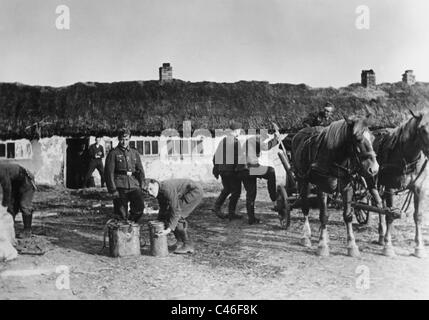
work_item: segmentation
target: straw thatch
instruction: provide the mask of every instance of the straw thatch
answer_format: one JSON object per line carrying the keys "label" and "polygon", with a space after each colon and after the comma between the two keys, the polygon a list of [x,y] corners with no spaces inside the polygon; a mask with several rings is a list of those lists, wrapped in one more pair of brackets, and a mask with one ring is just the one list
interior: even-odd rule
{"label": "straw thatch", "polygon": [[77,83],[73,85],[59,88],[38,86],[31,86],[14,83],[0,83],[0,138],[34,137],[38,135],[85,136],[98,134],[113,135],[123,126],[128,126],[134,134],[149,135],[156,135],[166,128],[173,128],[181,131],[183,120],[192,120],[192,129],[205,128],[210,130],[227,127],[229,119],[235,119],[243,123],[244,128],[261,128],[272,129],[271,121],[275,121],[284,131],[295,130],[300,127],[303,119],[308,113],[314,111],[329,100],[337,106],[336,117],[364,112],[364,105],[370,103],[377,117],[378,126],[393,126],[400,123],[407,116],[406,109],[420,110],[429,107],[429,83],[420,83],[410,86],[400,83],[379,85],[374,89],[363,88],[357,83],[344,88],[311,88],[305,85],[273,84],[266,82],[250,82],[222,83],[204,82],[194,83],[175,80],[173,82],[161,84],[157,81],[144,81],[105,83]]}

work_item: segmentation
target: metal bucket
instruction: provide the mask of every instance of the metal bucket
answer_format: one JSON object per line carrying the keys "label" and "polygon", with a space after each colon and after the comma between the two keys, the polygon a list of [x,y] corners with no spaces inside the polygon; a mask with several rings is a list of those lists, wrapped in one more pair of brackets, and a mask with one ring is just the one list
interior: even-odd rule
{"label": "metal bucket", "polygon": [[149,223],[150,243],[151,249],[150,251],[152,256],[160,257],[164,257],[168,255],[168,249],[167,236],[156,236],[156,233],[165,229],[165,226],[163,222],[159,221],[150,221]]}
{"label": "metal bucket", "polygon": [[118,257],[131,256],[141,255],[140,246],[140,226],[134,222],[126,221],[119,221],[115,220],[115,221],[108,222],[107,226],[108,230],[110,256],[114,257]]}

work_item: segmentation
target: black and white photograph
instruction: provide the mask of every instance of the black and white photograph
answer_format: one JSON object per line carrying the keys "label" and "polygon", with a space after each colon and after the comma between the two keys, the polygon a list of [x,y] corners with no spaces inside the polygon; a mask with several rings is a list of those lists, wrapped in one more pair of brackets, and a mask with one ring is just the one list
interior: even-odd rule
{"label": "black and white photograph", "polygon": [[301,300],[429,300],[429,1],[423,0],[39,0],[0,0],[0,300],[161,300],[169,304],[156,310],[168,318],[265,317],[264,301]]}

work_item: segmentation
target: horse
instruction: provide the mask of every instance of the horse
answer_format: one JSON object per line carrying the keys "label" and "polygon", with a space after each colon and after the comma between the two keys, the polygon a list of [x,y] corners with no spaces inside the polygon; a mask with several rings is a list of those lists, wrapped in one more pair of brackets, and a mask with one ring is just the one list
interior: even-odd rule
{"label": "horse", "polygon": [[[374,147],[380,167],[376,182],[379,190],[383,195],[387,207],[391,208],[393,205],[393,198],[395,191],[402,191],[409,190],[409,193],[405,200],[403,208],[410,204],[412,194],[414,198],[415,245],[414,255],[417,257],[424,257],[426,256],[422,234],[422,204],[425,194],[424,183],[429,174],[425,171],[429,150],[429,113],[420,113],[416,115],[410,110],[412,117],[394,129],[387,129],[374,131],[375,139],[373,143]],[[387,256],[394,256],[395,254],[391,238],[391,232],[394,219],[388,216],[380,215],[378,228],[379,236],[378,243],[384,246],[383,250],[383,254]],[[380,191],[384,188],[384,192]]]}
{"label": "horse", "polygon": [[328,244],[329,238],[327,227],[329,216],[327,208],[327,195],[339,190],[343,200],[343,217],[346,224],[348,255],[354,257],[360,256],[359,249],[356,245],[352,227],[353,216],[351,206],[353,191],[351,180],[351,174],[359,172],[373,178],[378,172],[379,166],[372,145],[373,137],[368,129],[369,115],[365,117],[354,117],[338,120],[325,127],[311,127],[302,129],[292,138],[292,162],[298,185],[298,191],[302,203],[301,207],[304,217],[303,235],[301,241],[304,246],[311,247],[311,231],[309,223],[309,205],[308,196],[311,184],[316,186],[320,213],[319,217],[321,224],[317,256],[329,256],[329,248]]}

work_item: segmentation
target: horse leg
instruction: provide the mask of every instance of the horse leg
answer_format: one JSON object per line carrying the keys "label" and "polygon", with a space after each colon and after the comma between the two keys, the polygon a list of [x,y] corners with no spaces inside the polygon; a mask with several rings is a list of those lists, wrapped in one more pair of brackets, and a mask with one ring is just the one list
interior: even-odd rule
{"label": "horse leg", "polygon": [[302,200],[302,203],[301,208],[304,216],[303,233],[301,240],[301,244],[306,247],[311,247],[311,230],[309,222],[309,205],[308,201],[309,185],[307,181],[306,183],[304,183],[300,184],[300,196]]}
{"label": "horse leg", "polygon": [[[390,216],[386,216],[385,218],[387,223],[386,231],[384,239],[385,244],[384,245],[383,254],[390,257],[395,256],[395,252],[392,243],[391,236],[391,232],[393,225],[393,221],[394,221]],[[386,202],[386,206],[390,209],[393,205],[393,189],[389,188],[390,189],[386,189],[385,196]]]}
{"label": "horse leg", "polygon": [[419,186],[415,186],[413,191],[414,193],[414,219],[416,231],[415,236],[415,250],[414,255],[419,258],[423,258],[427,256],[426,255],[422,233],[422,221],[423,219],[422,214],[422,210],[420,210],[420,205],[423,199],[425,194],[424,189],[420,184]]}
{"label": "horse leg", "polygon": [[[378,230],[379,238],[377,243],[382,246],[386,245],[385,244],[384,238],[386,231],[386,222],[385,215],[381,214],[379,214],[379,219]],[[372,194],[377,207],[379,208],[383,208],[383,200],[379,197],[378,190],[374,190],[378,193],[370,193]]]}
{"label": "horse leg", "polygon": [[379,214],[379,220],[378,231],[379,237],[378,244],[382,246],[386,245],[385,244],[384,237],[385,237],[386,229],[386,222],[385,215]]}
{"label": "horse leg", "polygon": [[329,219],[329,214],[327,208],[327,194],[319,190],[318,191],[318,197],[320,210],[319,219],[321,223],[320,231],[319,242],[317,250],[317,256],[329,256],[329,236],[327,228],[327,224]]}
{"label": "horse leg", "polygon": [[343,202],[343,218],[346,225],[347,237],[347,248],[348,256],[355,257],[359,257],[360,255],[359,249],[355,242],[355,238],[352,225],[353,217],[351,205],[353,194],[353,189],[350,183],[347,183],[344,187],[342,192]]}

